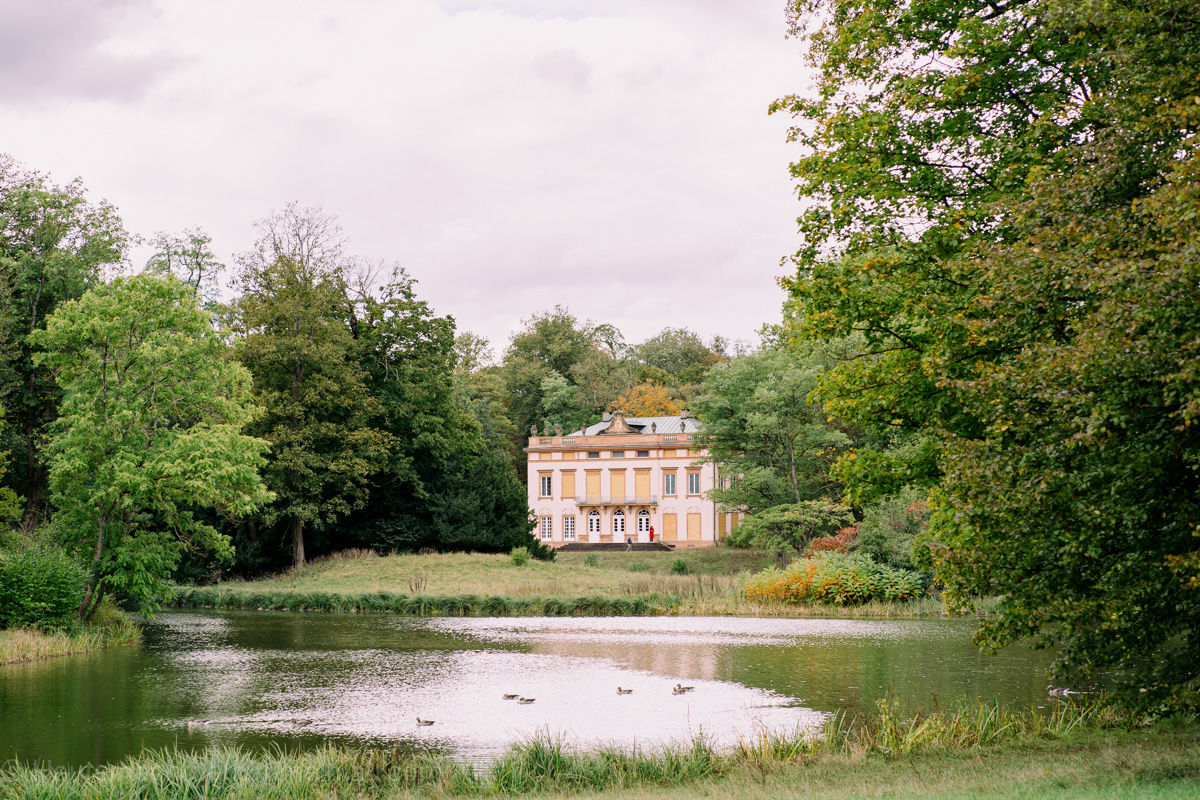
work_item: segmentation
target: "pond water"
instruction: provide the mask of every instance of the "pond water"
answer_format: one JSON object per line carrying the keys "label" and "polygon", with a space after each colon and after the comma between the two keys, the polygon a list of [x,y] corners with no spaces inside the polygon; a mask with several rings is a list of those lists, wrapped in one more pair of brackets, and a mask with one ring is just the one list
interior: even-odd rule
{"label": "pond water", "polygon": [[[819,725],[832,711],[870,709],[878,697],[893,696],[908,710],[930,710],[960,698],[996,699],[1013,708],[1045,704],[1049,654],[1015,647],[987,657],[969,644],[974,622],[963,620],[860,621],[723,618],[417,618],[377,615],[228,612],[165,612],[147,626],[144,646],[0,667],[0,758],[66,765],[111,763],[145,748],[228,746],[306,748],[328,741],[388,746],[437,747],[464,759],[485,761],[515,742],[545,731],[578,746],[603,743],[652,745],[704,734],[722,746],[766,728],[789,731]],[[501,698],[506,692],[536,699],[528,705]],[[677,696],[671,689],[681,682],[695,689]],[[188,716],[212,722],[188,726]],[[436,724],[417,726],[418,715]]]}

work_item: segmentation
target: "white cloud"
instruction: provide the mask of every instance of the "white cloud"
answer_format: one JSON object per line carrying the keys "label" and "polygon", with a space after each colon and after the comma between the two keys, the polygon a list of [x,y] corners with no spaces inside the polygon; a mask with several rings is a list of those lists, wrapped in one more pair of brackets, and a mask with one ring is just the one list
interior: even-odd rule
{"label": "white cloud", "polygon": [[[100,36],[79,49],[81,64],[64,55],[64,75],[105,54],[132,72],[86,92],[69,81],[43,83],[35,102],[31,88],[0,85],[1,148],[62,181],[80,175],[94,192],[117,202],[130,229],[143,233],[203,225],[226,256],[249,246],[253,220],[293,199],[337,213],[357,253],[399,261],[420,281],[420,296],[502,348],[521,318],[563,302],[581,316],[614,323],[634,342],[668,325],[744,338],[776,314],[782,297],[774,282],[780,257],[795,249],[795,203],[785,167],[797,154],[783,141],[787,120],[765,116],[769,101],[808,83],[796,42],[785,40],[782,10],[776,0],[584,0],[352,2],[211,0],[159,0],[153,8],[128,0],[92,26]],[[78,26],[40,27],[38,35],[60,51],[79,39]],[[39,5],[77,9],[77,3],[47,0]]]}

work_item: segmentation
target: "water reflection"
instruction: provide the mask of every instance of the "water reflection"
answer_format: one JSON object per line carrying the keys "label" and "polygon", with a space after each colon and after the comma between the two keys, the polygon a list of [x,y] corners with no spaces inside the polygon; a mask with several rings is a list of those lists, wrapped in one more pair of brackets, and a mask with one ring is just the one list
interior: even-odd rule
{"label": "water reflection", "polygon": [[[977,696],[1022,706],[1045,700],[1045,654],[1014,649],[990,659],[970,647],[971,623],[959,621],[764,620],[720,618],[473,619],[232,612],[165,612],[148,627],[145,646],[0,668],[0,756],[74,765],[112,762],[146,747],[201,747],[213,744],[308,746],[329,740],[445,749],[461,757],[483,759],[540,730],[562,735],[575,744],[646,744],[683,739],[701,733],[725,745],[759,728],[788,729],[818,725],[829,711],[864,708],[888,692],[912,708],[928,708],[952,698]],[[681,680],[697,688],[686,695],[673,695],[670,688]],[[531,705],[501,698],[506,692],[537,699]],[[208,724],[188,727],[187,716],[212,720]],[[436,720],[433,726],[417,727],[416,717]],[[635,690],[618,697],[617,686]]]}

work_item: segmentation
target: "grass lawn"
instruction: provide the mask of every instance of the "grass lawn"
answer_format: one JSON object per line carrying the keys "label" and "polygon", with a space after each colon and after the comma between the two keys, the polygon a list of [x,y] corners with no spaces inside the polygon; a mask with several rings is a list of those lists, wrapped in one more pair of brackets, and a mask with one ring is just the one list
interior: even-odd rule
{"label": "grass lawn", "polygon": [[1087,734],[1058,741],[1017,743],[975,751],[950,750],[897,758],[878,755],[841,755],[818,758],[809,763],[756,772],[751,767],[724,779],[709,780],[684,788],[649,788],[576,794],[575,798],[602,798],[606,800],[664,800],[682,797],[703,797],[718,800],[847,800],[854,798],[879,798],[923,800],[1022,800],[1145,799],[1168,800],[1200,797],[1200,730],[1194,728],[1170,732],[1152,732]]}
{"label": "grass lawn", "polygon": [[[771,563],[771,557],[761,551],[727,548],[674,552],[640,552],[560,553],[554,562],[531,561],[519,567],[506,555],[470,554],[465,553],[379,556],[370,551],[349,551],[310,563],[301,569],[254,581],[227,581],[218,586],[226,598],[256,592],[270,595],[323,593],[342,596],[375,593],[450,598],[466,596],[530,599],[601,597],[624,599],[651,598],[658,613],[776,617],[841,617],[874,618],[924,616],[944,613],[940,599],[928,598],[905,603],[875,602],[853,607],[811,606],[754,603],[743,600],[739,592],[743,575],[760,570]],[[673,574],[672,567],[678,560],[687,565],[688,574]]]}

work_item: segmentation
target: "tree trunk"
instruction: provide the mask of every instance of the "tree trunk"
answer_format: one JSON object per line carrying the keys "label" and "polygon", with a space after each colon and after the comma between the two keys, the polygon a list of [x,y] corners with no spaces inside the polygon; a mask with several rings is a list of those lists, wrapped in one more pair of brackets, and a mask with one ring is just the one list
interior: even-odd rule
{"label": "tree trunk", "polygon": [[92,573],[83,599],[77,612],[82,622],[86,619],[95,608],[89,608],[96,593],[99,580],[99,568],[103,551],[106,522],[106,515],[102,514],[98,518],[98,527],[97,544],[92,567]]}
{"label": "tree trunk", "polygon": [[301,517],[297,515],[293,517],[292,526],[292,538],[293,546],[294,568],[298,568],[303,566],[305,562],[305,557],[303,533],[303,521]]}
{"label": "tree trunk", "polygon": [[40,518],[42,502],[42,490],[44,479],[44,468],[31,453],[29,460],[29,468],[26,493],[26,506],[22,526],[24,532],[28,535],[32,534],[36,529]]}

